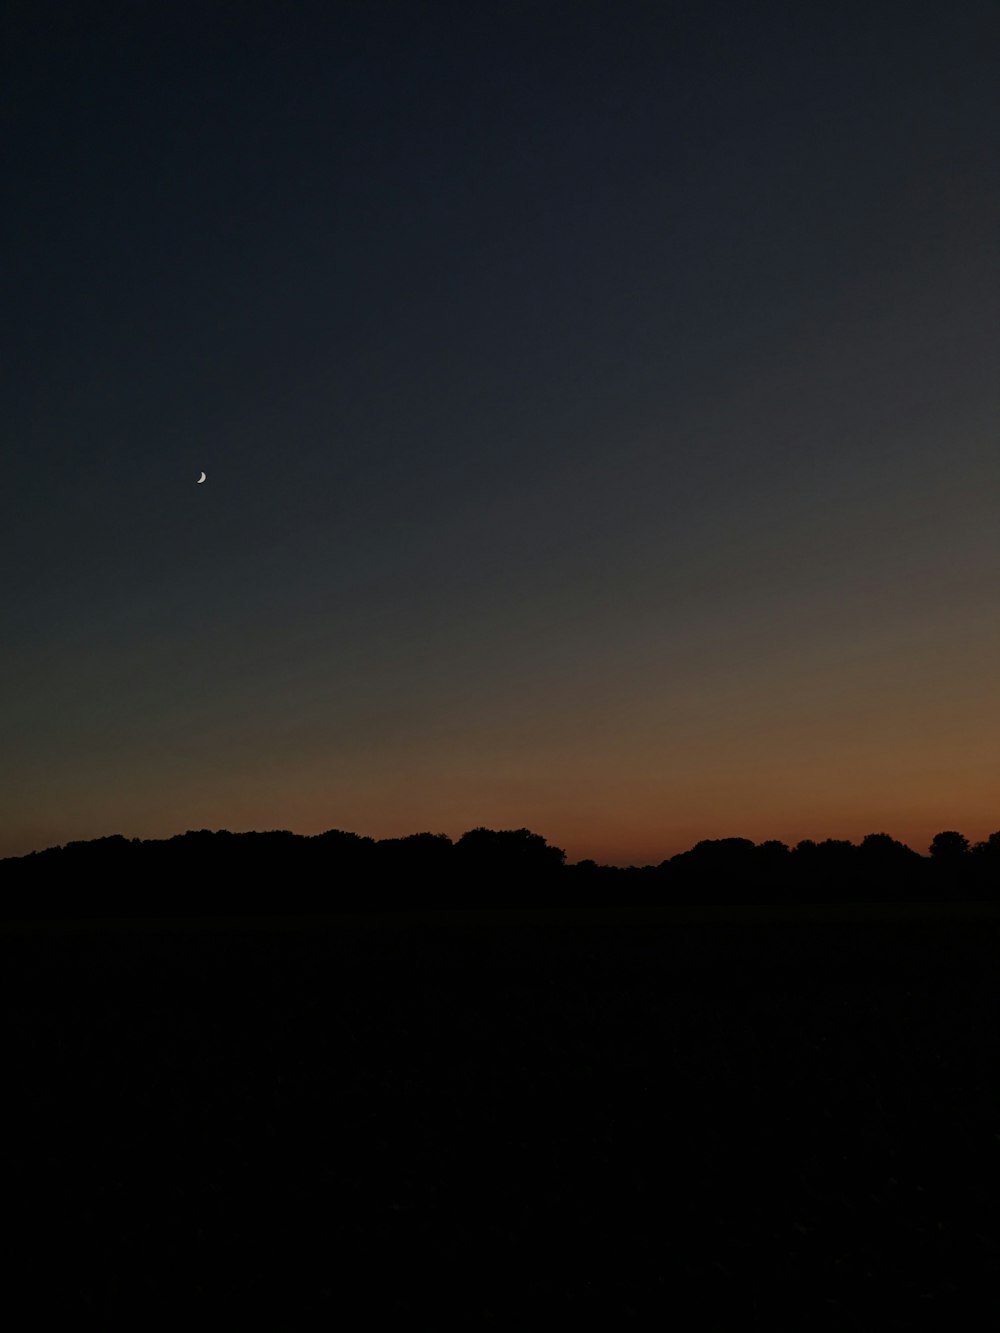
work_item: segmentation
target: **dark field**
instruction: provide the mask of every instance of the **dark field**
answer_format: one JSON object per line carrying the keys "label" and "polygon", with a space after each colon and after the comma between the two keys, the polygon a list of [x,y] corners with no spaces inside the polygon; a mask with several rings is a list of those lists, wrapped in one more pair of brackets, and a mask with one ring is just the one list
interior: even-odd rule
{"label": "dark field", "polygon": [[4,935],[6,1160],[4,1194],[17,1237],[6,1252],[5,1305],[26,1286],[34,1313],[17,1327],[47,1327],[56,1315],[98,1327],[223,1326],[306,1330],[343,1317],[352,1328],[398,1319],[514,1327],[535,1319],[674,1320],[676,1328],[883,1330],[914,1325],[975,1327],[1000,1310],[1000,1082],[997,1063],[1000,926],[994,917],[978,921],[745,924],[732,917],[701,925],[430,925],[14,933]]}

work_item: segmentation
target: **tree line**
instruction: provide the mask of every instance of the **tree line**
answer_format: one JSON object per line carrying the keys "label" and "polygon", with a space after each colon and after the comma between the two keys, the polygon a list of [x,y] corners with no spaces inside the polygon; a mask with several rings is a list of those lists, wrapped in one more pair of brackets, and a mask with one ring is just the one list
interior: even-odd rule
{"label": "tree line", "polygon": [[584,860],[568,865],[565,852],[528,828],[497,830],[477,826],[453,842],[446,834],[425,832],[380,840],[335,828],[310,837],[285,830],[240,833],[202,829],[159,840],[112,836],[67,844],[0,861],[0,916],[8,920],[76,916],[365,911],[459,907],[718,905],[883,901],[997,900],[1000,895],[1000,829],[974,845],[954,829],[936,834],[925,857],[886,833],[870,833],[858,845],[846,840],[802,840],[793,847],[774,839],[756,843],[741,836],[706,840],[655,865],[621,868]]}

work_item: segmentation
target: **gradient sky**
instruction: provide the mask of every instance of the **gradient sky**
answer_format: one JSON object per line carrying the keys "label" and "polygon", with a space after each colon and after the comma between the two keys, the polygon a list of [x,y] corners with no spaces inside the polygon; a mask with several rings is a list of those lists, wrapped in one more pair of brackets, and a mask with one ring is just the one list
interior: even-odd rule
{"label": "gradient sky", "polygon": [[527,826],[578,859],[652,864],[707,837],[852,839],[883,830],[924,852],[934,832],[955,827],[974,840],[1000,827],[1000,106],[995,3],[541,3],[39,4],[22,0],[1,10],[4,486],[0,503],[0,856],[113,833],[148,839],[199,828],[347,829],[375,837]]}

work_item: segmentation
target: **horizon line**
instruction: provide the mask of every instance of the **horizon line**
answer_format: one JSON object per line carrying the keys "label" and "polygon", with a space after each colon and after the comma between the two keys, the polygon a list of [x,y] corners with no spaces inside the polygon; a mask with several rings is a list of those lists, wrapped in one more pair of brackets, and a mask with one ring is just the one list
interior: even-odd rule
{"label": "horizon line", "polygon": [[[404,834],[393,834],[380,838],[332,825],[313,834],[301,833],[287,827],[242,829],[193,827],[169,835],[148,837],[130,836],[120,832],[96,835],[88,838],[71,838],[65,841],[34,848],[24,853],[11,853],[0,857],[0,861],[14,860],[105,840],[120,838],[130,843],[165,842],[197,833],[226,834],[236,837],[252,835],[286,834],[306,841],[333,832],[343,833],[374,845],[424,836],[447,838],[453,847],[465,834],[481,829],[494,833],[526,832],[541,839],[550,847],[559,846],[526,826],[497,828],[479,824],[466,829],[457,839],[441,831],[422,829]],[[602,867],[624,870],[654,868],[690,851],[704,843],[744,841],[758,847],[778,843],[790,853],[805,844],[820,846],[828,842],[858,848],[869,837],[888,837],[914,855],[930,860],[930,850],[922,852],[883,830],[872,830],[857,842],[844,838],[802,838],[793,844],[778,838],[766,838],[759,841],[734,833],[698,839],[689,846],[655,860],[621,862],[599,861],[588,855],[572,861],[562,847],[566,867],[589,862]],[[941,829],[939,833],[956,833],[956,829]],[[970,849],[977,844],[968,839]]]}

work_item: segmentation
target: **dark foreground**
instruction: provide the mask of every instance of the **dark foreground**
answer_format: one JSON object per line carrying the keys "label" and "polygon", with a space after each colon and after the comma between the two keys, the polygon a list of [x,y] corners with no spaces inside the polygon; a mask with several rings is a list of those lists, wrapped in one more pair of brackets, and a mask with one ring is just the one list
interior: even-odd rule
{"label": "dark foreground", "polygon": [[513,1327],[534,1320],[672,1321],[679,1330],[794,1327],[862,1331],[914,1326],[973,1327],[1000,1310],[1000,1128],[998,922],[747,922],[719,919],[710,924],[294,926],[19,932],[0,936],[5,994],[6,1158],[4,1196],[17,1239],[5,1254],[5,1306],[21,1286],[31,1298],[18,1328],[51,1326],[54,1316],[103,1328],[201,1326],[311,1329],[339,1319],[361,1328],[395,1319]]}

